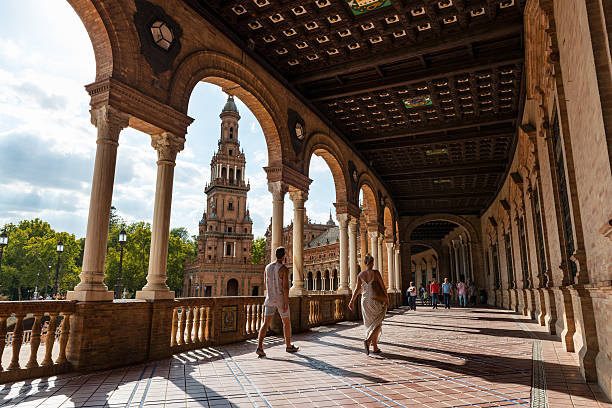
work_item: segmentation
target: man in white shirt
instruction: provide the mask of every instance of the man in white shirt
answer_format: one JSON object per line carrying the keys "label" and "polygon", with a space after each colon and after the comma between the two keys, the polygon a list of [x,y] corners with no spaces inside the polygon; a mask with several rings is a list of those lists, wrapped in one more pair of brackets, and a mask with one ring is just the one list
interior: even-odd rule
{"label": "man in white shirt", "polygon": [[417,289],[413,282],[410,282],[410,287],[409,285],[408,291],[409,295],[408,300],[409,309],[412,310],[416,311],[416,303]]}

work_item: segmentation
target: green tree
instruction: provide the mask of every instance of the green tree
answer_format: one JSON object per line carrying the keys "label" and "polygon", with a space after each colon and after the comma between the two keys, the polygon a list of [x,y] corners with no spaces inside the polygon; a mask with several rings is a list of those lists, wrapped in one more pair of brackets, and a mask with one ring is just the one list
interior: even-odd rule
{"label": "green tree", "polygon": [[265,258],[266,242],[264,237],[261,237],[254,240],[251,247],[251,260],[252,264],[260,264],[264,262]]}

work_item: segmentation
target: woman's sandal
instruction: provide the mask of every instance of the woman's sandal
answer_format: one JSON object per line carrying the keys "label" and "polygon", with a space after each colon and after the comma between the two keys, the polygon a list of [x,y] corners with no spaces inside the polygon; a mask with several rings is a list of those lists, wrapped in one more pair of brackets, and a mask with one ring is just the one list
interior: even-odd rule
{"label": "woman's sandal", "polygon": [[381,349],[378,348],[378,349],[373,350],[373,353],[376,354],[380,354],[382,353]]}
{"label": "woman's sandal", "polygon": [[286,347],[286,352],[289,353],[294,353],[298,351],[299,349],[300,348],[293,345],[289,346],[291,347]]}
{"label": "woman's sandal", "polygon": [[369,345],[367,340],[364,340],[364,346],[366,354],[367,355],[369,355],[370,351],[369,353]]}
{"label": "woman's sandal", "polygon": [[256,354],[260,357],[265,357],[266,355],[266,354],[262,348],[257,348],[256,350]]}

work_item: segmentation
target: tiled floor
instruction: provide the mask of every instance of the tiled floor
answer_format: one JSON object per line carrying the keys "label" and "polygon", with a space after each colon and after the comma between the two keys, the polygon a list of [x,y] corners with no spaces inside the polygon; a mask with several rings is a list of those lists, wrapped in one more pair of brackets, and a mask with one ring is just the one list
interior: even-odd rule
{"label": "tiled floor", "polygon": [[363,327],[358,323],[346,322],[295,336],[295,342],[302,349],[295,355],[285,354],[283,340],[275,336],[266,338],[268,358],[259,359],[254,355],[254,341],[186,353],[170,359],[132,367],[82,376],[72,375],[0,386],[0,407],[68,407],[81,406],[140,407],[333,407],[464,407],[531,406],[534,341],[540,341],[546,378],[546,393],[549,407],[601,407],[612,408],[596,385],[588,385],[581,382],[574,354],[564,352],[561,343],[546,335],[541,327],[509,312],[490,309],[432,309],[421,307],[415,312],[399,309],[386,316],[380,347],[384,350],[382,356],[366,357],[362,350]]}

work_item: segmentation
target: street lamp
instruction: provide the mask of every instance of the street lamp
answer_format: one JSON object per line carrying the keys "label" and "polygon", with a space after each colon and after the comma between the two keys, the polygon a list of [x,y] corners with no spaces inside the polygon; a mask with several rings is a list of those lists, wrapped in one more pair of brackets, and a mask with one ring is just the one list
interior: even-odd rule
{"label": "street lamp", "polygon": [[48,295],[48,290],[50,282],[50,276],[52,268],[52,264],[53,263],[49,262],[48,267],[48,274],[45,287],[45,297],[49,296]]}
{"label": "street lamp", "polygon": [[124,245],[127,241],[127,234],[125,230],[126,229],[122,229],[119,234],[119,242],[121,250],[120,251],[120,259],[119,270],[116,287],[115,294],[115,298],[121,298],[122,274],[122,267],[123,257]]}
{"label": "street lamp", "polygon": [[58,292],[58,285],[59,273],[60,267],[61,255],[64,250],[64,246],[62,241],[60,240],[57,245],[56,250],[58,255],[56,267],[55,283],[54,290],[54,296],[57,300]]}
{"label": "street lamp", "polygon": [[3,232],[1,233],[0,234],[0,271],[1,273],[2,259],[2,258],[4,247],[8,245],[8,234],[7,236],[6,232]]}

